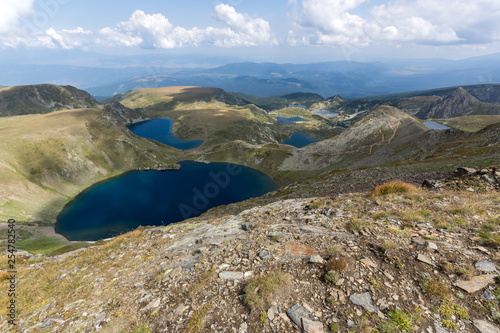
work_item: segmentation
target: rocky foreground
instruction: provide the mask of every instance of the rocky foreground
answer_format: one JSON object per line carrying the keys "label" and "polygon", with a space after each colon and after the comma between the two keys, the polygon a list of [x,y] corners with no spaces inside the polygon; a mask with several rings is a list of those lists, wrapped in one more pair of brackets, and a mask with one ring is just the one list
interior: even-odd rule
{"label": "rocky foreground", "polygon": [[[475,186],[483,181],[500,182],[500,174],[492,168],[481,175],[479,170],[468,169],[469,183],[461,190],[450,190],[450,184],[459,184],[457,180],[437,184],[440,190],[424,190],[410,187],[404,193],[383,195],[364,193],[340,194],[328,197],[285,200],[247,210],[235,215],[209,219],[199,218],[165,227],[145,228],[56,257],[26,255],[19,265],[18,296],[18,332],[296,332],[500,332],[500,284],[497,266],[500,262],[500,196],[494,186]],[[12,327],[5,321],[0,329],[8,332]],[[479,182],[470,183],[475,176]]]}

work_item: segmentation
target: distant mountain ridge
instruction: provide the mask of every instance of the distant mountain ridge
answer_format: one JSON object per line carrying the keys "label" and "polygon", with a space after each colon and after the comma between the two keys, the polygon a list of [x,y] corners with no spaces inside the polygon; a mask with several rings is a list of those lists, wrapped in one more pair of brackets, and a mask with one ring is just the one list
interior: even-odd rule
{"label": "distant mountain ridge", "polygon": [[[425,108],[416,114],[416,116],[422,119],[437,118],[450,118],[473,115],[500,115],[500,104],[489,103],[481,101],[472,95],[462,87],[459,88]],[[475,88],[476,93],[481,95],[485,98],[492,99],[497,96],[488,88],[480,90]]]}
{"label": "distant mountain ridge", "polygon": [[451,86],[462,86],[487,82],[500,82],[500,64],[494,56],[480,61],[475,59],[455,61],[439,59],[385,62],[373,62],[367,63],[351,61],[335,61],[303,64],[261,63],[251,62],[233,63],[206,69],[186,69],[172,70],[160,69],[133,76],[127,79],[113,82],[106,82],[88,89],[93,95],[103,96],[123,93],[131,89],[181,85],[218,87],[227,91],[236,91],[262,97],[300,92],[315,93],[325,97],[338,94],[346,98],[355,98]]}
{"label": "distant mountain ridge", "polygon": [[35,114],[46,113],[58,110],[69,109],[94,108],[98,107],[99,103],[87,92],[76,88],[72,86],[60,86],[48,84],[41,84],[39,85],[34,85],[7,87],[0,90],[0,116],[10,116],[28,114]]}

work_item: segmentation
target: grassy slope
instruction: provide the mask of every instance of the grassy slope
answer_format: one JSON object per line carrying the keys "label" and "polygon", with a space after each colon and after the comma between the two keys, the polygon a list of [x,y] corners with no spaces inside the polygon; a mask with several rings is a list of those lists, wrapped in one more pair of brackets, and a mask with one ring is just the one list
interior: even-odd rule
{"label": "grassy slope", "polygon": [[477,115],[473,116],[469,116],[459,117],[447,119],[433,119],[435,121],[453,128],[455,128],[465,132],[476,132],[488,126],[493,124],[500,123],[500,115]]}
{"label": "grassy slope", "polygon": [[42,115],[29,115],[0,119],[0,181],[3,185],[0,190],[0,219],[14,218],[20,221],[53,221],[57,214],[68,201],[85,188],[97,182],[129,170],[172,164],[174,161],[166,155],[169,149],[133,135],[123,126],[103,111],[96,109],[82,109],[59,111]]}
{"label": "grassy slope", "polygon": [[193,87],[169,87],[165,88],[145,89],[137,89],[116,98],[121,103],[129,108],[145,108],[144,112],[149,119],[167,117],[175,121],[173,131],[176,136],[186,140],[196,140],[201,139],[206,141],[200,148],[206,148],[212,145],[235,140],[244,140],[251,143],[278,142],[287,137],[287,131],[263,110],[251,105],[240,106],[227,104],[234,104],[240,101],[220,89]]}
{"label": "grassy slope", "polygon": [[319,140],[324,140],[332,137],[340,133],[339,129],[335,127],[336,119],[329,119],[313,114],[308,110],[296,107],[286,108],[270,112],[269,114],[275,118],[278,117],[293,117],[297,116],[309,120],[309,122],[302,122],[292,125],[286,125],[287,129],[291,132],[300,132],[308,134]]}

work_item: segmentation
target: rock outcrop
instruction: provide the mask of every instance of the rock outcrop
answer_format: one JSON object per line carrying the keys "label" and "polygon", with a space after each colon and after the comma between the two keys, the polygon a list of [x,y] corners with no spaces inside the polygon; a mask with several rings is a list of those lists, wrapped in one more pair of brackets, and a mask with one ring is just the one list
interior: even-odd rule
{"label": "rock outcrop", "polygon": [[482,102],[461,87],[448,95],[433,103],[416,114],[416,116],[422,119],[437,118],[441,119],[446,118],[450,118],[473,115],[500,115],[500,105],[491,103]]}

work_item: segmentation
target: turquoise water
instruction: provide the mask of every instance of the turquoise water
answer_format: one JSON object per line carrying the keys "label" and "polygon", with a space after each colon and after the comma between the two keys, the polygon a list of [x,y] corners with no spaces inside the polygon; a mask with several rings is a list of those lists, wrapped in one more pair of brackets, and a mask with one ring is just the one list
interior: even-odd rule
{"label": "turquoise water", "polygon": [[301,148],[309,144],[320,141],[318,140],[313,138],[307,134],[299,132],[294,132],[290,138],[283,141],[283,144],[286,144],[294,146],[298,148]]}
{"label": "turquoise water", "polygon": [[278,185],[268,176],[257,170],[231,163],[200,163],[189,161],[179,162],[180,170],[156,171],[133,171],[99,183],[83,191],[63,209],[57,218],[55,230],[72,241],[86,241],[102,239],[114,236],[142,225],[166,225],[199,215],[213,207],[241,201],[260,196],[277,189]]}
{"label": "turquoise water", "polygon": [[423,123],[428,129],[435,130],[443,130],[450,129],[450,127],[441,124],[436,122],[430,121],[428,121]]}
{"label": "turquoise water", "polygon": [[301,117],[295,116],[293,117],[277,117],[277,121],[282,124],[290,125],[301,121],[311,121],[309,120]]}
{"label": "turquoise water", "polygon": [[198,140],[188,141],[175,137],[172,131],[174,122],[168,118],[160,118],[141,122],[130,125],[129,128],[133,133],[139,136],[155,140],[178,149],[187,150],[195,148],[199,146],[203,143],[203,140]]}
{"label": "turquoise water", "polygon": [[291,108],[296,107],[304,109],[307,109],[307,106],[294,104],[288,104],[290,105],[287,107]]}

